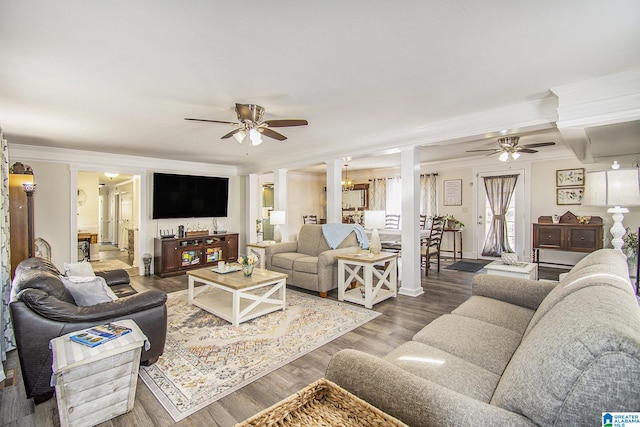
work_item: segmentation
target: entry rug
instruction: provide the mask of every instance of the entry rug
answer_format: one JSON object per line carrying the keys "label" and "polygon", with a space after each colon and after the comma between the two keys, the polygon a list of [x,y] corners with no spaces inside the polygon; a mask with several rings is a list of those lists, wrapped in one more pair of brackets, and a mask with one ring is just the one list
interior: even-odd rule
{"label": "entry rug", "polygon": [[[188,290],[168,294],[168,330],[164,353],[154,365],[140,368],[141,378],[176,422],[186,417],[263,376],[377,317],[381,314],[358,306],[286,289],[286,310],[273,312],[233,327],[230,323],[188,303]],[[225,292],[211,289],[204,292]]]}
{"label": "entry rug", "polygon": [[475,263],[463,261],[458,261],[444,268],[447,269],[466,272],[477,272],[484,268],[484,265],[479,263]]}

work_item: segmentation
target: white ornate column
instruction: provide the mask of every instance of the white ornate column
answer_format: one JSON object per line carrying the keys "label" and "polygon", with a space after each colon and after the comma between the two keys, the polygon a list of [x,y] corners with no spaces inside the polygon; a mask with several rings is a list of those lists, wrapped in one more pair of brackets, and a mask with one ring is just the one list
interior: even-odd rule
{"label": "white ornate column", "polygon": [[420,165],[420,149],[416,147],[409,147],[401,149],[402,206],[401,223],[402,234],[401,281],[400,294],[415,297],[424,293],[421,283],[420,254],[419,211],[420,189],[419,183]]}
{"label": "white ornate column", "polygon": [[326,187],[327,188],[326,197],[327,204],[326,209],[327,223],[342,223],[342,200],[341,177],[343,163],[342,159],[335,159],[326,162],[327,166]]}

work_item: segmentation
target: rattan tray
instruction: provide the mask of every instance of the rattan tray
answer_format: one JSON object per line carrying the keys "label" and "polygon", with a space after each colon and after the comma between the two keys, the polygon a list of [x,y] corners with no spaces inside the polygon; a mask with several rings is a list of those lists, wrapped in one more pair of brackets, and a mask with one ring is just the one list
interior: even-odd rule
{"label": "rattan tray", "polygon": [[368,426],[376,427],[389,426],[402,426],[407,427],[407,425],[385,413],[326,379],[320,379],[300,391],[257,414],[234,427],[265,426],[286,426],[315,427],[351,426],[355,427]]}

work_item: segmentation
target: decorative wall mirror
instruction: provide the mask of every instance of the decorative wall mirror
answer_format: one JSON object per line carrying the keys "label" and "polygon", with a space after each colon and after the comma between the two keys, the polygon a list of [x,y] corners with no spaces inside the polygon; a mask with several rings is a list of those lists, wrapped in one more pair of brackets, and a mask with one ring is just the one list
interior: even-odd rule
{"label": "decorative wall mirror", "polygon": [[357,207],[359,210],[368,209],[368,192],[369,184],[354,184],[353,190],[349,191],[344,191],[342,194],[342,210],[355,210]]}

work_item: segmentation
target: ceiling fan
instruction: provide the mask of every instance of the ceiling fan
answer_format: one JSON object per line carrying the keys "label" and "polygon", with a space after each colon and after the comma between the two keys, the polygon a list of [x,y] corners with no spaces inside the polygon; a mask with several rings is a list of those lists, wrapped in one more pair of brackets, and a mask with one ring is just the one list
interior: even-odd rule
{"label": "ceiling fan", "polygon": [[498,144],[500,148],[494,149],[467,150],[467,152],[491,152],[487,155],[491,155],[501,153],[498,160],[506,162],[510,156],[515,160],[519,158],[521,153],[535,153],[539,151],[532,148],[534,148],[555,145],[555,142],[545,142],[522,145],[518,145],[520,136],[510,136],[506,137],[498,138]]}
{"label": "ceiling fan", "polygon": [[267,120],[263,121],[264,109],[262,106],[251,104],[242,104],[236,103],[235,108],[238,122],[191,118],[185,118],[185,120],[217,123],[230,124],[239,127],[222,136],[221,139],[229,138],[232,136],[240,143],[248,139],[254,147],[262,143],[261,135],[283,141],[288,138],[270,128],[277,127],[287,127],[308,125],[308,121],[303,119],[287,119]]}

